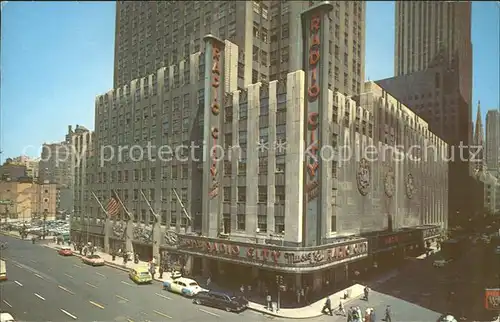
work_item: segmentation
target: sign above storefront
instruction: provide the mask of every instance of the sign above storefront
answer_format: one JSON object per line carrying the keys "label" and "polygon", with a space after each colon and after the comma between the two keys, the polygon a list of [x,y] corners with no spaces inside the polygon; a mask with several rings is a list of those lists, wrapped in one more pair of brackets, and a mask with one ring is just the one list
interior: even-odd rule
{"label": "sign above storefront", "polygon": [[500,291],[499,287],[494,289],[485,289],[485,309],[499,311],[500,309]]}
{"label": "sign above storefront", "polygon": [[179,237],[179,250],[207,256],[215,256],[247,262],[261,265],[265,264],[269,266],[282,266],[290,268],[310,267],[314,267],[345,262],[349,260],[366,256],[368,252],[368,245],[367,241],[354,241],[347,244],[338,245],[324,246],[320,249],[305,251],[294,251],[288,250],[274,246],[254,245],[227,241],[216,241],[198,237],[187,236]]}
{"label": "sign above storefront", "polygon": [[428,228],[423,231],[423,238],[426,239],[438,236],[440,233],[440,227],[431,227],[433,228]]}

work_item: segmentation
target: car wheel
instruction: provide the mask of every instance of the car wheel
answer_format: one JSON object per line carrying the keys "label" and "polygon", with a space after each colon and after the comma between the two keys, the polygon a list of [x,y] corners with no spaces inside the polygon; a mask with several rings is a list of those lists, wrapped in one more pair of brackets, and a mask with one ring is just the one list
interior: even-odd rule
{"label": "car wheel", "polygon": [[227,307],[225,309],[226,312],[231,312],[231,308]]}
{"label": "car wheel", "polygon": [[198,299],[196,299],[192,302],[195,304],[200,305],[201,303],[202,302]]}

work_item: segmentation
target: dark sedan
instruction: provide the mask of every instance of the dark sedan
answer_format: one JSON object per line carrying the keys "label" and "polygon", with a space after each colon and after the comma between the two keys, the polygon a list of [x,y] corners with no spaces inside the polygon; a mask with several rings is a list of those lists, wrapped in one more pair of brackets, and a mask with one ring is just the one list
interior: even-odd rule
{"label": "dark sedan", "polygon": [[194,297],[193,302],[195,304],[209,306],[220,309],[224,309],[228,312],[240,312],[246,309],[248,305],[248,300],[242,297],[238,297],[230,296],[226,294],[217,292],[209,291],[201,291]]}

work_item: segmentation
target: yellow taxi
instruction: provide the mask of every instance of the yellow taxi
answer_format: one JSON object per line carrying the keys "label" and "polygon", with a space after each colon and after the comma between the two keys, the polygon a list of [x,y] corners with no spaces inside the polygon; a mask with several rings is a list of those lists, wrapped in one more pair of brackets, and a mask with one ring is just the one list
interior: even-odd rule
{"label": "yellow taxi", "polygon": [[136,267],[138,268],[134,268],[129,271],[129,276],[131,280],[138,284],[152,283],[152,276],[150,272],[149,271],[148,267]]}

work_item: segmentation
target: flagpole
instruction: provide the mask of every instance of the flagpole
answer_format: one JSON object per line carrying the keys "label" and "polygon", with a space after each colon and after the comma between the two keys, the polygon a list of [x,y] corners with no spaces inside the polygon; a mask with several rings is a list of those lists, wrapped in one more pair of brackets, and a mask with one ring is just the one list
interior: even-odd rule
{"label": "flagpole", "polygon": [[[104,207],[98,198],[92,190],[91,193],[93,197],[94,197],[97,202],[104,213],[105,215],[105,219],[106,221],[109,217],[109,214]],[[87,221],[87,227],[86,232],[87,238],[87,244],[88,242],[89,236],[89,232],[90,218],[88,218]]]}
{"label": "flagpole", "polygon": [[122,207],[129,218],[130,219],[132,219],[132,215],[131,214],[125,206],[118,195],[115,191],[116,190],[112,190],[113,193],[116,198],[121,206]]}
{"label": "flagpole", "polygon": [[158,214],[154,211],[149,201],[146,197],[142,189],[140,189],[140,192],[142,196],[146,202],[151,212],[154,216],[156,220],[157,223],[159,221],[159,217]]}
{"label": "flagpole", "polygon": [[175,196],[181,207],[184,215],[188,220],[187,227],[186,227],[188,232],[190,232],[191,231],[192,219],[190,215],[188,213],[184,205],[175,188],[172,188],[173,192],[174,192]]}

